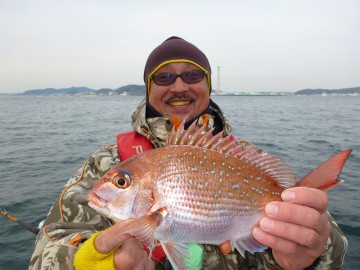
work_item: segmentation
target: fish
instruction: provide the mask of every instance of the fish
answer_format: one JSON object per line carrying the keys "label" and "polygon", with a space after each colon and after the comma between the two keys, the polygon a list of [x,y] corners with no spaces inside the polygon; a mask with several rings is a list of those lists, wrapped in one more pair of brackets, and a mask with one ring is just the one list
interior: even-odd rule
{"label": "fish", "polygon": [[345,150],[335,155],[304,176],[299,182],[290,167],[282,160],[263,151],[249,142],[235,139],[233,135],[228,135],[223,132],[213,135],[213,129],[207,130],[204,124],[199,126],[195,121],[188,129],[184,128],[186,118],[177,129],[174,127],[167,138],[166,146],[138,154],[114,166],[95,184],[89,194],[89,206],[104,216],[116,222],[127,220],[123,228],[124,232],[136,236],[150,251],[159,243],[175,269],[187,269],[186,262],[189,255],[186,243],[209,244],[219,245],[227,241],[244,256],[245,250],[252,253],[262,251],[267,248],[255,240],[250,233],[259,222],[260,218],[264,216],[264,208],[267,203],[273,201],[281,201],[281,194],[285,189],[297,186],[304,186],[327,190],[339,185],[342,181],[339,176],[348,156],[352,150]]}

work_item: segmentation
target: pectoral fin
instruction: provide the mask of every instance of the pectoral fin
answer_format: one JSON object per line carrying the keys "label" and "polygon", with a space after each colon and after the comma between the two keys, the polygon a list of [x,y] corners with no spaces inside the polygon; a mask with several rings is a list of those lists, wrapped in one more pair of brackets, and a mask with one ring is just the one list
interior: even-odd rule
{"label": "pectoral fin", "polygon": [[160,242],[168,258],[172,265],[175,270],[187,270],[188,268],[186,261],[189,257],[189,252],[188,248],[186,244],[181,244],[169,242],[161,241]]}
{"label": "pectoral fin", "polygon": [[154,236],[155,229],[156,229],[158,225],[158,221],[156,216],[150,215],[149,215],[139,218],[129,219],[125,221],[122,222],[121,233],[126,233],[132,235],[142,242],[144,243],[144,245],[148,247],[150,251],[150,255],[155,243]]}

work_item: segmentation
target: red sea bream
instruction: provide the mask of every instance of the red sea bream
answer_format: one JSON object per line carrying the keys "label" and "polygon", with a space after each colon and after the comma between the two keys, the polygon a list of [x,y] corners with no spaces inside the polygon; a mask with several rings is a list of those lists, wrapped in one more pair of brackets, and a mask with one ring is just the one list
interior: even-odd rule
{"label": "red sea bream", "polygon": [[291,169],[281,160],[262,151],[249,143],[234,140],[232,136],[224,136],[221,132],[213,137],[212,130],[206,132],[204,126],[191,125],[186,131],[181,123],[177,131],[173,130],[168,138],[167,146],[142,153],[128,159],[109,170],[95,185],[89,194],[90,200],[89,205],[103,215],[115,221],[131,219],[124,228],[124,233],[129,233],[135,236],[151,249],[154,247],[154,241],[159,241],[175,269],[187,269],[184,259],[187,255],[186,243],[211,244],[218,245],[230,239],[232,249],[236,248],[243,255],[246,249],[252,253],[266,249],[252,238],[251,231],[264,214],[264,207],[269,201],[281,201],[280,193],[285,189],[296,186],[307,186],[326,190],[340,183],[338,178],[342,168],[351,150],[344,151],[332,157],[297,182]]}

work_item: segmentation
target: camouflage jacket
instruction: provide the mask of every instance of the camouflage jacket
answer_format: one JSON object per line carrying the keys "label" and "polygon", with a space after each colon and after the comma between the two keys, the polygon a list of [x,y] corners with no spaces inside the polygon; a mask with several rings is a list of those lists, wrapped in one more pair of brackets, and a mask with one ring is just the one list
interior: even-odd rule
{"label": "camouflage jacket", "polygon": [[[112,225],[111,221],[103,217],[88,206],[88,198],[87,193],[101,176],[113,166],[120,162],[117,145],[104,145],[93,153],[85,163],[67,183],[59,196],[50,210],[43,227],[36,239],[35,246],[31,259],[29,269],[73,269],[73,258],[78,247],[94,233],[107,228]],[[218,269],[281,269],[274,260],[270,249],[254,255],[246,253],[245,259],[236,251],[224,256],[215,245],[203,245],[204,251],[203,269],[213,270]],[[165,138],[172,126],[171,122],[165,118],[157,118],[145,119],[145,101],[142,101],[132,116],[132,125],[134,130],[144,135],[157,147],[164,146]],[[329,216],[332,226],[332,232],[324,253],[310,269],[341,269],[347,245],[346,239],[334,220]],[[229,132],[231,127],[220,109],[212,100],[210,104],[212,110],[223,122],[225,132]],[[156,264],[156,269],[168,269],[168,261]],[[213,126],[213,120],[209,120],[208,125]]]}

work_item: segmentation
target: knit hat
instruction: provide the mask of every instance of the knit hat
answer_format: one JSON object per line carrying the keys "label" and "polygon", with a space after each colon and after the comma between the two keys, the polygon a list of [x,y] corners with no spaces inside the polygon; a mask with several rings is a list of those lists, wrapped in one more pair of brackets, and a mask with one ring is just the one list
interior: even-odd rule
{"label": "knit hat", "polygon": [[152,51],[149,56],[146,63],[144,73],[144,81],[146,86],[147,96],[150,92],[150,84],[151,76],[158,70],[163,66],[170,63],[179,62],[187,62],[192,64],[196,66],[207,73],[207,78],[210,91],[211,93],[211,68],[208,60],[205,54],[199,49],[197,47],[181,38],[174,36],[167,39]]}

